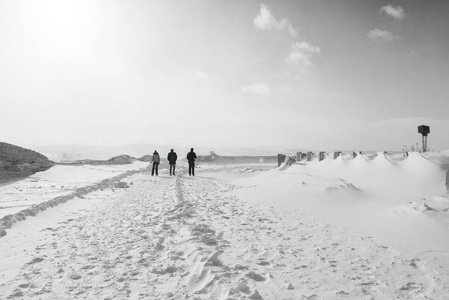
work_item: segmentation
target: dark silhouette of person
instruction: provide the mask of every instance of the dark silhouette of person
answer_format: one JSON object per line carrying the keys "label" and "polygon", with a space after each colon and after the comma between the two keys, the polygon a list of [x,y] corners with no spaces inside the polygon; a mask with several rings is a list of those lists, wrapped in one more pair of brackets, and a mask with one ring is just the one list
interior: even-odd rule
{"label": "dark silhouette of person", "polygon": [[169,162],[170,170],[170,176],[173,175],[175,175],[175,170],[177,158],[177,154],[175,153],[173,149],[172,148],[168,154],[167,158]]}
{"label": "dark silhouette of person", "polygon": [[189,176],[195,176],[195,171],[194,173],[195,165],[195,161],[197,157],[195,153],[193,148],[192,147],[190,151],[187,155],[187,158],[189,166]]}
{"label": "dark silhouette of person", "polygon": [[152,168],[152,172],[151,174],[153,177],[155,172],[157,177],[158,175],[158,166],[160,162],[160,157],[157,151],[155,150],[152,157],[151,163],[153,164]]}

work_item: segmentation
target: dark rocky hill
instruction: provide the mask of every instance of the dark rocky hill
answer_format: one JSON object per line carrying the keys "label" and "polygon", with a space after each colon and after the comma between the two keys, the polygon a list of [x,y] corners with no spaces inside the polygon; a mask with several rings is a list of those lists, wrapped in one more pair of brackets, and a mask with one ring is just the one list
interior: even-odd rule
{"label": "dark rocky hill", "polygon": [[144,162],[151,162],[152,158],[152,155],[145,155],[140,158],[137,160]]}
{"label": "dark rocky hill", "polygon": [[44,171],[54,166],[54,163],[45,156],[35,151],[6,143],[0,141],[0,183],[15,179],[19,179],[33,174],[40,171]]}

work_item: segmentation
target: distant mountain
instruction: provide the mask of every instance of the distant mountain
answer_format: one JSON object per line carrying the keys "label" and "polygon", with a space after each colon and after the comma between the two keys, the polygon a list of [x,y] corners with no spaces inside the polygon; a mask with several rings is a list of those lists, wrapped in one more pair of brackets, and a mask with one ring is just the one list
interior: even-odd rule
{"label": "distant mountain", "polygon": [[129,144],[131,145],[115,146],[87,145],[56,145],[36,146],[35,149],[44,154],[54,161],[58,162],[65,161],[69,161],[86,159],[101,160],[106,160],[116,156],[127,154],[133,157],[139,158],[143,156],[152,154],[157,147],[156,145],[146,144]]}

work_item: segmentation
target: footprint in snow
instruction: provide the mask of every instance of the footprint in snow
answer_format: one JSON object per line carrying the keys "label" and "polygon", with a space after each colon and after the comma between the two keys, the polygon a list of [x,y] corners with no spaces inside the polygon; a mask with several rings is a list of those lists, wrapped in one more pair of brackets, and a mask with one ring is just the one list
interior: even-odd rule
{"label": "footprint in snow", "polygon": [[31,262],[27,263],[30,264],[38,263],[44,260],[44,258],[38,257],[34,258]]}
{"label": "footprint in snow", "polygon": [[81,276],[76,274],[74,274],[69,277],[73,280],[77,280],[81,279]]}
{"label": "footprint in snow", "polygon": [[248,272],[250,273],[245,274],[245,276],[259,282],[267,280],[266,279],[266,278],[258,274],[253,271]]}
{"label": "footprint in snow", "polygon": [[17,286],[20,288],[28,288],[30,285],[30,283],[24,283]]}

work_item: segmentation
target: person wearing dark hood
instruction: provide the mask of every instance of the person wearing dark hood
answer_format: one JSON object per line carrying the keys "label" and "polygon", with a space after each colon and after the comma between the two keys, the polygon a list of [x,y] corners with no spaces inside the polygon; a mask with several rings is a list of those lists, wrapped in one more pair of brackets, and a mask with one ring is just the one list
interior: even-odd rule
{"label": "person wearing dark hood", "polygon": [[153,164],[151,176],[152,175],[153,177],[155,172],[157,177],[158,175],[158,166],[160,162],[160,157],[157,151],[155,150],[152,157],[151,163]]}
{"label": "person wearing dark hood", "polygon": [[173,149],[172,148],[168,154],[167,159],[169,161],[170,171],[170,176],[173,175],[175,175],[175,170],[177,158],[177,154],[175,153]]}
{"label": "person wearing dark hood", "polygon": [[195,161],[197,157],[195,153],[193,148],[192,147],[190,151],[187,155],[187,158],[189,166],[189,176],[195,176],[194,167],[195,169]]}

